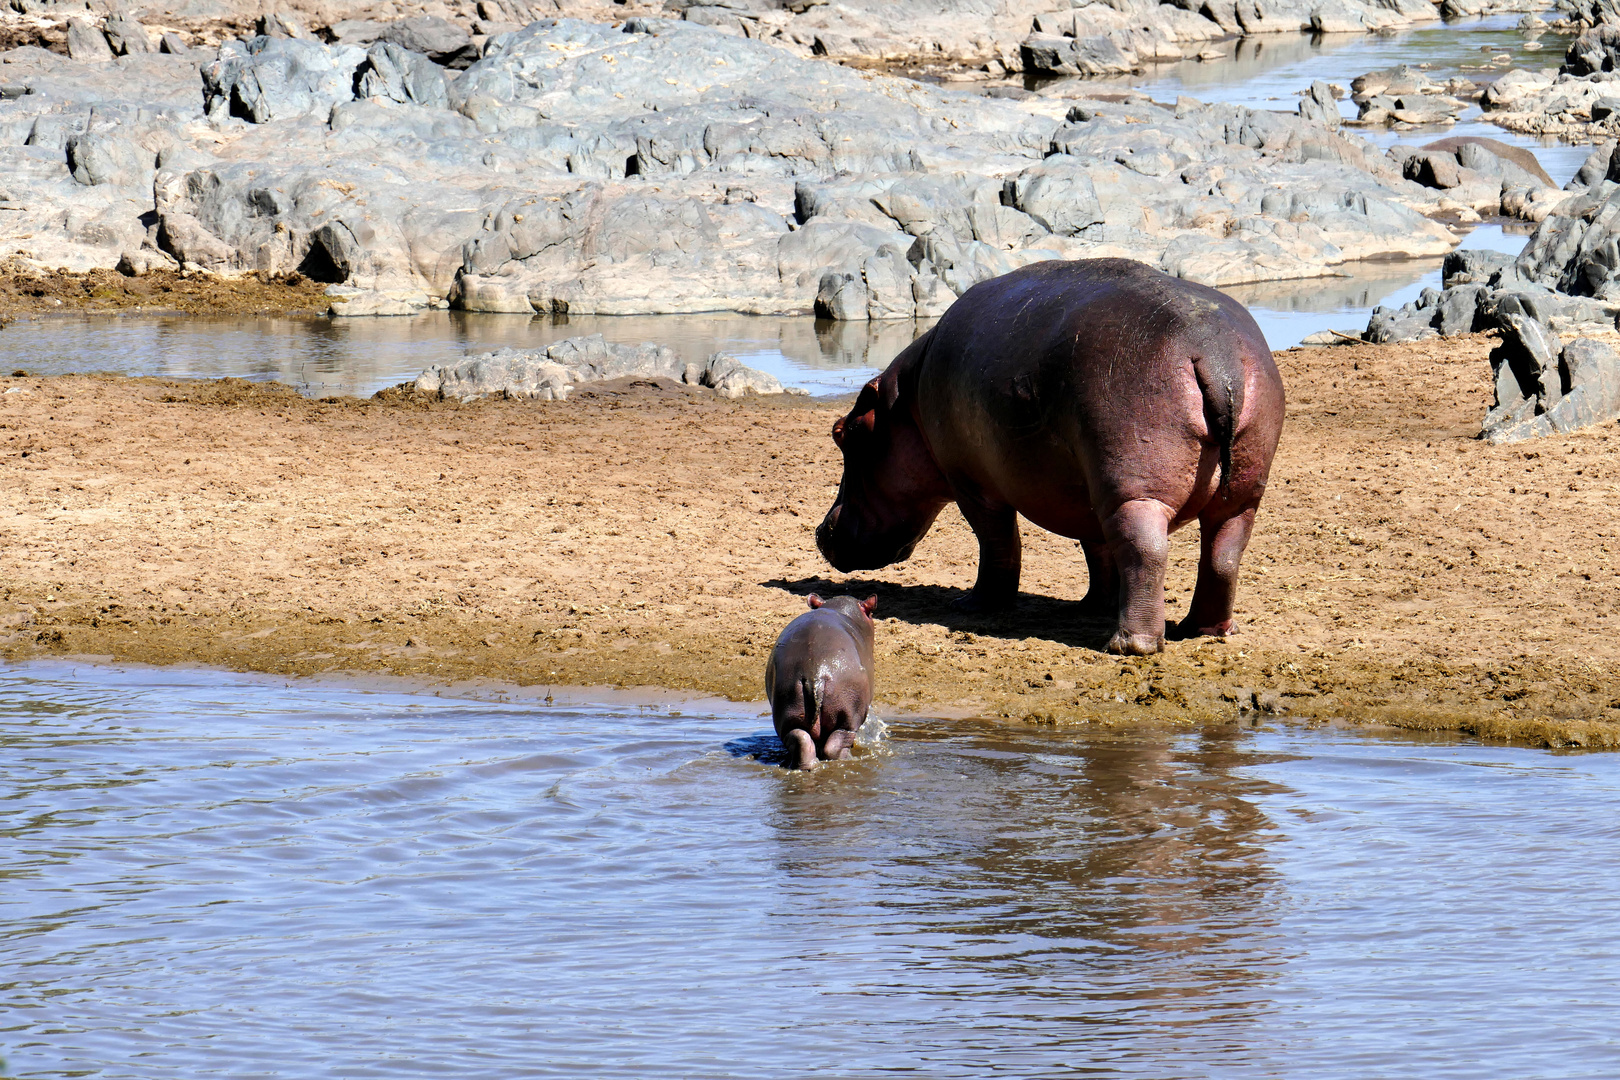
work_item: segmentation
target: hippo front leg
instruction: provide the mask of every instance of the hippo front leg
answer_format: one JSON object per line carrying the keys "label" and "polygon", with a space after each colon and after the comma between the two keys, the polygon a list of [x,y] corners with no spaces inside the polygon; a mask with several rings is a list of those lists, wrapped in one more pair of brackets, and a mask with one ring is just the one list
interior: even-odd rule
{"label": "hippo front leg", "polygon": [[1234,515],[1223,519],[1207,516],[1200,519],[1201,555],[1194,593],[1187,615],[1177,628],[1180,635],[1186,637],[1205,635],[1224,636],[1234,632],[1233,612],[1240,562],[1251,534],[1257,507],[1251,504]]}
{"label": "hippo front leg", "polygon": [[1088,590],[1080,602],[1080,609],[1083,615],[1102,617],[1114,614],[1118,607],[1121,588],[1119,574],[1105,542],[1100,540],[1080,542],[1088,568]]}
{"label": "hippo front leg", "polygon": [[1164,650],[1164,582],[1168,558],[1168,528],[1171,512],[1166,505],[1155,499],[1129,500],[1102,521],[1108,547],[1119,576],[1118,627],[1106,647],[1111,654],[1148,655]]}
{"label": "hippo front leg", "polygon": [[814,770],[818,763],[818,756],[815,744],[809,733],[802,728],[794,728],[788,732],[788,737],[783,740],[789,753],[790,759],[797,768],[806,771]]}
{"label": "hippo front leg", "polygon": [[1021,548],[1016,511],[1009,505],[989,505],[974,496],[958,495],[958,506],[979,543],[980,553],[977,579],[970,593],[951,604],[956,610],[971,613],[987,613],[1010,609],[1016,602],[1021,569]]}

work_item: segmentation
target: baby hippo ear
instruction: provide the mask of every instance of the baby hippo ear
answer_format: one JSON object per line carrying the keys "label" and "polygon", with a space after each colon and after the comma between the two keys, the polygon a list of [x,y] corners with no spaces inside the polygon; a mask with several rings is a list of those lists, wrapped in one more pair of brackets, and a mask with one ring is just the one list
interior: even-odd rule
{"label": "baby hippo ear", "polygon": [[877,597],[873,595],[860,602],[860,606],[863,612],[870,618],[877,602]]}
{"label": "baby hippo ear", "polygon": [[808,597],[808,604],[811,609],[817,609],[823,606],[824,602],[820,596],[812,592]]}

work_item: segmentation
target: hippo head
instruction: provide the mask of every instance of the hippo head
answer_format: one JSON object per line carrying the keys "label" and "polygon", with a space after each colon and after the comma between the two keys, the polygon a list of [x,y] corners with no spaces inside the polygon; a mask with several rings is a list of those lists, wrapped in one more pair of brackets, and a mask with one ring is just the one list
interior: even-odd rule
{"label": "hippo head", "polygon": [[843,572],[876,569],[908,558],[944,506],[953,496],[919,429],[892,369],[864,386],[850,413],[836,422],[831,435],[843,453],[844,469],[835,502],[816,532],[816,545],[831,565]]}

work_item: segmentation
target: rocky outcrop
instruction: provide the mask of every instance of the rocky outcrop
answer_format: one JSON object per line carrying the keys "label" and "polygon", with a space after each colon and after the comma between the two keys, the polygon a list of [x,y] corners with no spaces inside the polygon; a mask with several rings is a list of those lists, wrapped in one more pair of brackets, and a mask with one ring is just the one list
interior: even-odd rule
{"label": "rocky outcrop", "polygon": [[1396,146],[1389,151],[1389,158],[1398,164],[1405,178],[1444,193],[1454,208],[1471,211],[1476,215],[1515,217],[1531,221],[1541,221],[1570,199],[1570,194],[1557,188],[1530,152],[1492,139],[1471,136],[1434,141],[1419,147]]}
{"label": "rocky outcrop", "polygon": [[1561,69],[1535,72],[1516,69],[1503,74],[1481,95],[1481,104],[1491,122],[1509,130],[1541,135],[1555,135],[1569,142],[1600,142],[1615,138],[1620,131],[1620,73],[1615,70],[1620,51],[1620,28],[1601,25],[1578,36],[1568,48]]}
{"label": "rocky outcrop", "polygon": [[978,281],[1036,260],[1124,255],[1214,286],[1320,276],[1344,261],[1443,254],[1456,239],[1430,216],[1457,212],[1455,194],[1335,129],[1330,119],[1179,100],[1173,108],[1118,94],[1111,101],[974,95],[797,58],[775,47],[686,21],[631,19],[618,26],[554,19],[490,38],[479,61],[454,77],[427,55],[378,37],[366,48],[270,34],[224,45],[208,58],[140,52],[90,64],[27,48],[9,54],[8,86],[22,90],[0,118],[0,186],[31,209],[26,247],[38,261],[83,269],[151,249],[213,273],[294,271],[347,289],[333,310],[382,314],[443,300],[468,310],[531,313],[811,312],[847,319],[929,318]]}
{"label": "rocky outcrop", "polygon": [[1495,387],[1495,400],[1483,423],[1482,438],[1494,445],[1571,431],[1620,418],[1620,357],[1609,345],[1589,338],[1579,338],[1566,345],[1527,311],[1504,311],[1499,314],[1502,342],[1490,355]]}
{"label": "rocky outcrop", "polygon": [[563,340],[543,350],[504,349],[470,358],[456,364],[429,368],[413,383],[419,393],[467,402],[491,395],[517,399],[564,400],[577,385],[628,377],[661,378],[714,389],[721,396],[734,399],[749,394],[805,393],[800,390],[785,390],[773,376],[747,367],[725,353],[712,354],[704,364],[684,363],[672,349],[649,343],[635,346],[607,343],[600,334]]}
{"label": "rocky outcrop", "polygon": [[1420,126],[1452,123],[1478,97],[1479,89],[1470,79],[1455,78],[1443,83],[1430,79],[1420,68],[1402,64],[1394,68],[1366,73],[1352,81],[1351,98],[1359,107],[1358,122],[1369,125]]}

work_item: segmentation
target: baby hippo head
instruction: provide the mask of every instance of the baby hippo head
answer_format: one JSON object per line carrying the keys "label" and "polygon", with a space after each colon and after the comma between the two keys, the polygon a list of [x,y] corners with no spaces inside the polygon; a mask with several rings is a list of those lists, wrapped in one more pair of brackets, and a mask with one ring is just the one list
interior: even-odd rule
{"label": "baby hippo head", "polygon": [[866,718],[873,694],[873,612],[876,596],[860,601],[848,596],[825,600],[812,593],[808,599],[811,610],[794,619],[779,637],[766,664],[765,682],[776,731],[793,763],[802,769],[813,769],[819,761],[849,758],[856,733]]}

